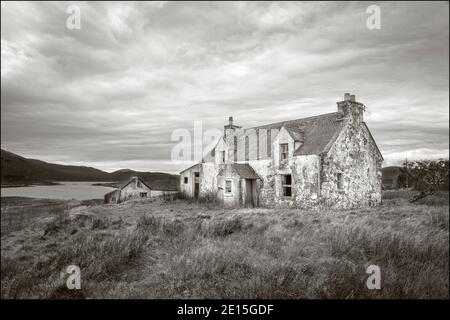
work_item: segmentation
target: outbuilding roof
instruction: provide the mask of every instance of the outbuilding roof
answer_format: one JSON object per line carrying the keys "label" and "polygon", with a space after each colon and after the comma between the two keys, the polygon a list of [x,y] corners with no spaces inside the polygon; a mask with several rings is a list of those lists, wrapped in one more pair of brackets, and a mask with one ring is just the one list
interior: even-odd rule
{"label": "outbuilding roof", "polygon": [[244,179],[260,179],[260,178],[256,173],[252,167],[248,164],[233,163],[231,164],[226,164],[224,169],[220,170],[219,175],[218,173],[219,176],[223,175],[224,170],[228,167],[232,169],[239,176]]}
{"label": "outbuilding roof", "polygon": [[119,189],[122,189],[126,187],[127,185],[136,180],[140,181],[143,184],[150,189],[152,189],[150,185],[145,182],[142,178],[136,176],[134,177],[130,177],[126,182],[122,183]]}

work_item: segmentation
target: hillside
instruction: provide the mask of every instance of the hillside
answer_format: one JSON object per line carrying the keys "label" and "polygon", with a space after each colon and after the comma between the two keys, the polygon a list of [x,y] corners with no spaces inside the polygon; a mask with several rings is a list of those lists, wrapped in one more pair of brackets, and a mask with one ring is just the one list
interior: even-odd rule
{"label": "hillside", "polygon": [[113,182],[125,180],[132,176],[140,176],[156,189],[171,190],[177,188],[179,179],[178,175],[156,172],[140,172],[127,169],[120,170],[110,173],[91,167],[53,164],[39,160],[26,158],[5,150],[1,150],[1,182],[2,186],[6,186],[37,183],[42,184],[49,183],[55,181],[98,181]]}

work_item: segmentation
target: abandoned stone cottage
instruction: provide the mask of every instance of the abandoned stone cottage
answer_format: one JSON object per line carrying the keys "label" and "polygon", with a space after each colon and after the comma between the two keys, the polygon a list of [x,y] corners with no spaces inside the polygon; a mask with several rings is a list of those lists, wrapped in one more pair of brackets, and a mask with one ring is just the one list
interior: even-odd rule
{"label": "abandoned stone cottage", "polygon": [[122,183],[118,188],[104,195],[104,204],[115,204],[123,202],[130,199],[143,198],[151,198],[151,191],[152,189],[142,178],[135,176],[129,178],[126,182]]}
{"label": "abandoned stone cottage", "polygon": [[337,112],[300,119],[281,122],[245,129],[235,125],[231,116],[228,125],[224,125],[224,134],[213,149],[199,163],[180,172],[180,191],[189,197],[215,196],[227,206],[287,206],[308,208],[320,205],[335,208],[350,208],[372,206],[381,202],[381,170],[383,158],[363,118],[365,106],[355,100],[355,96],[345,93],[343,101],[337,102]]}

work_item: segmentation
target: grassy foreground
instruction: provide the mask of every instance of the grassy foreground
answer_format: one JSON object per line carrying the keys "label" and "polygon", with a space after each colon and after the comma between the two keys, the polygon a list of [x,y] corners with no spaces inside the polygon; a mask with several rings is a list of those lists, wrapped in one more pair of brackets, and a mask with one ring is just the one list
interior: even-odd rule
{"label": "grassy foreground", "polygon": [[[405,192],[387,192],[382,206],[370,209],[334,211],[328,210],[270,209],[263,208],[245,209],[231,209],[209,208],[205,205],[179,200],[173,203],[142,201],[134,201],[118,205],[81,204],[58,214],[39,215],[22,229],[1,233],[1,298],[295,298],[448,298],[449,282],[449,235],[448,192],[436,195],[417,203],[409,204]],[[67,290],[60,274],[70,263],[81,267],[81,290]],[[366,269],[371,263],[381,267],[381,290],[368,290]],[[8,210],[17,209],[17,200]]]}

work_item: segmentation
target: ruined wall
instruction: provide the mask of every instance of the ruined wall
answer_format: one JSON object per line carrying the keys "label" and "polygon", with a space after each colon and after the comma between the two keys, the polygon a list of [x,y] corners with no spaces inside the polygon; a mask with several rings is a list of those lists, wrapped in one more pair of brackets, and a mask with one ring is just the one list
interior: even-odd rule
{"label": "ruined wall", "polygon": [[[224,206],[229,207],[236,207],[240,205],[242,196],[241,180],[239,176],[232,170],[230,166],[224,166],[221,176],[217,177],[218,197],[223,202]],[[225,194],[225,180],[232,180],[232,190],[231,194]]]}
{"label": "ruined wall", "polygon": [[[195,173],[198,172],[199,174],[199,197],[203,197],[209,195],[218,191],[217,186],[217,175],[219,171],[220,165],[218,165],[213,162],[204,162],[196,165],[180,173],[180,191],[184,194],[189,197],[194,197],[195,183]],[[184,183],[185,176],[188,178],[188,182]]]}
{"label": "ruined wall", "polygon": [[319,180],[320,176],[320,159],[318,155],[306,155],[295,157],[291,168],[294,187],[293,194],[293,205],[300,208],[310,208],[316,206],[318,203],[320,195],[320,184]]}
{"label": "ruined wall", "polygon": [[[293,206],[301,208],[308,208],[317,204],[319,195],[319,158],[317,155],[295,156],[293,154],[295,150],[295,142],[286,130],[283,128],[274,140],[272,147],[273,152],[271,158],[266,160],[252,161],[247,162],[263,180],[259,184],[259,192],[258,202],[263,206],[267,206],[271,207],[276,206]],[[290,174],[292,179],[292,196],[289,197],[283,196],[282,181],[282,175]],[[280,162],[280,154],[279,145],[283,143],[287,143],[289,147],[289,155],[287,161]]]}
{"label": "ruined wall", "polygon": [[275,171],[273,165],[272,159],[265,159],[267,160],[262,160],[248,161],[249,165],[253,168],[256,173],[262,180],[257,182],[259,191],[257,194],[257,203],[263,206],[275,206]]}
{"label": "ruined wall", "polygon": [[107,204],[115,204],[119,202],[120,198],[120,190],[118,189],[116,189],[104,195],[104,203]]}
{"label": "ruined wall", "polygon": [[[180,173],[180,191],[184,194],[189,197],[193,197],[194,195],[194,173],[196,172],[200,172],[201,168],[201,164],[197,164],[186,170]],[[186,176],[188,180],[186,184],[184,179]]]}
{"label": "ruined wall", "polygon": [[[381,203],[381,173],[382,159],[370,134],[364,123],[347,119],[347,125],[327,154],[322,157],[321,164],[322,168],[321,181],[321,200],[323,204],[337,208],[351,208],[371,206]],[[338,189],[338,173],[342,175],[342,186],[341,190]]]}
{"label": "ruined wall", "polygon": [[217,176],[219,172],[219,166],[213,162],[207,162],[201,164],[200,169],[201,167],[200,174],[200,198],[205,196],[214,194],[218,192],[217,185]]}

